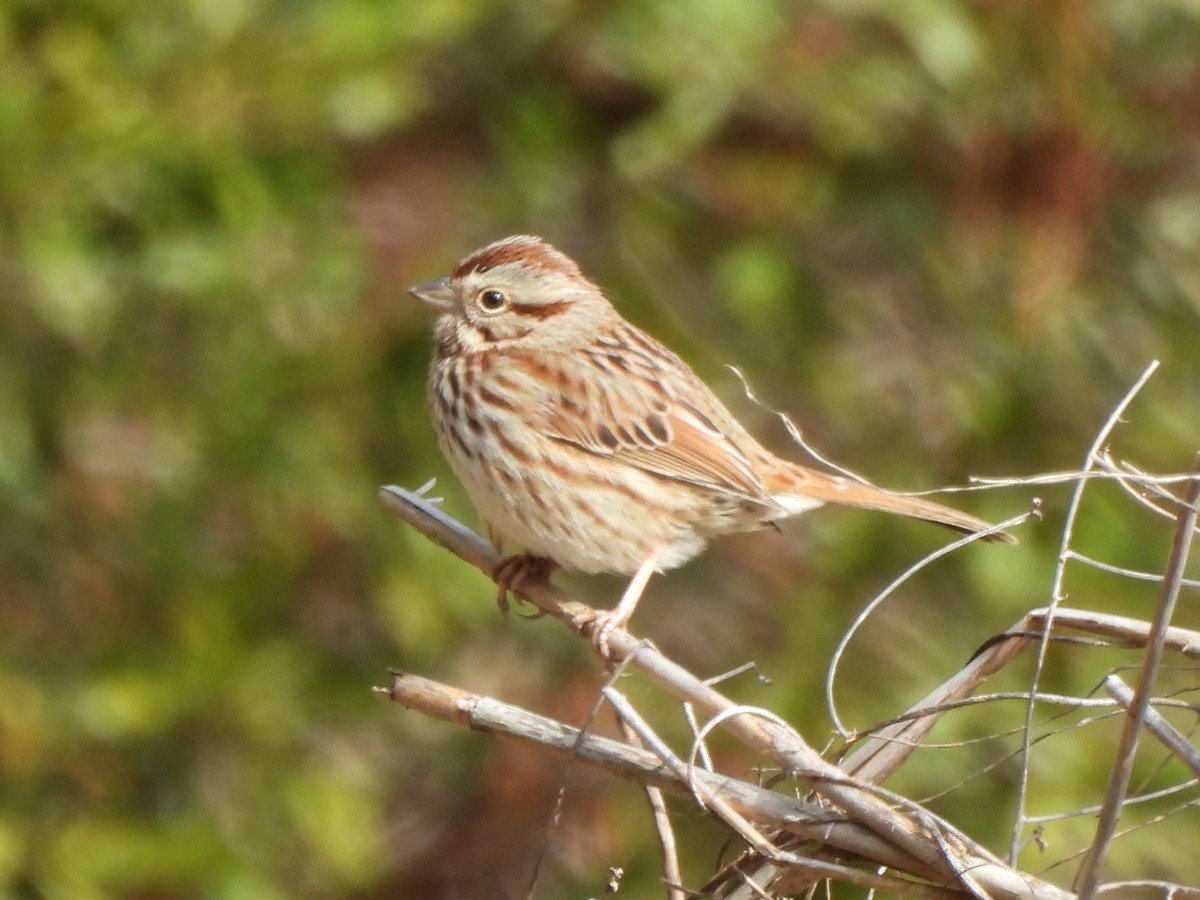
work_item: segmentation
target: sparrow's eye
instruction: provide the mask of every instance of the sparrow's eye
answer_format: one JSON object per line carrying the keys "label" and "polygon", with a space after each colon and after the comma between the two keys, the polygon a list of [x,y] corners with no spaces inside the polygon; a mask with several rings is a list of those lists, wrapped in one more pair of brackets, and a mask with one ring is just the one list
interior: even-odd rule
{"label": "sparrow's eye", "polygon": [[508,307],[509,303],[509,299],[505,292],[498,289],[486,289],[479,294],[478,298],[478,302],[481,308],[487,312],[498,312]]}

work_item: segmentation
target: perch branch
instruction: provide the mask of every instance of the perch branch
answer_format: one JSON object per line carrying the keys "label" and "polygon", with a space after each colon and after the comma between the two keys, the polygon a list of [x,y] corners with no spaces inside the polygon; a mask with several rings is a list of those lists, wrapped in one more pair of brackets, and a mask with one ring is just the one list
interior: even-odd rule
{"label": "perch branch", "polygon": [[885,841],[833,810],[704,769],[692,769],[691,777],[675,772],[660,756],[612,739],[588,734],[567,725],[495,699],[463,691],[417,675],[394,671],[391,687],[375,691],[410,709],[481,732],[519,740],[564,758],[570,758],[638,784],[653,786],[681,796],[696,797],[706,806],[719,799],[750,820],[777,827],[802,838],[819,841],[851,855],[926,877],[933,875]]}
{"label": "perch branch", "polygon": [[[826,761],[793,730],[768,719],[743,713],[722,719],[721,727],[746,745],[776,762],[781,768],[807,781],[814,792],[936,876],[941,884],[982,891],[992,898],[1069,897],[1068,893],[1008,865],[928,813],[912,806],[896,807],[897,798],[883,799],[876,790]],[[626,660],[672,694],[714,716],[733,710],[734,703],[644,642],[640,642],[622,628],[610,634],[609,647],[615,661]],[[446,548],[485,571],[491,572],[499,557],[487,543],[417,494],[394,487],[382,488],[380,497],[390,510]],[[573,624],[589,609],[543,582],[524,585],[520,594],[545,613]]]}

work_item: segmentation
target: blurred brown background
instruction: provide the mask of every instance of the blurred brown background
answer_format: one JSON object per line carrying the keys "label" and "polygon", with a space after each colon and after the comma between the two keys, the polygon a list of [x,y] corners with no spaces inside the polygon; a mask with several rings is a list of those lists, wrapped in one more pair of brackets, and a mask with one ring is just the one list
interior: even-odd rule
{"label": "blurred brown background", "polygon": [[[1200,10],[1178,2],[784,2],[780,0],[438,0],[10,2],[0,14],[0,896],[19,898],[497,897],[522,895],[564,772],[562,764],[391,707],[368,692],[391,664],[579,722],[595,698],[600,669],[581,644],[553,623],[499,619],[488,580],[394,520],[376,504],[376,485],[438,480],[448,511],[475,522],[436,448],[422,407],[431,320],[404,288],[442,273],[476,245],[512,232],[540,233],[577,258],[631,319],[675,347],[773,448],[788,444],[773,416],[748,401],[726,363],[739,365],[763,402],[794,415],[816,446],[888,487],[911,489],[1076,467],[1107,413],[1153,357],[1164,362],[1116,434],[1115,451],[1154,471],[1186,470],[1200,439]],[[874,593],[944,537],[938,530],[861,512],[825,511],[773,533],[727,539],[689,568],[654,581],[633,626],[704,675],[754,659],[773,684],[741,680],[734,692],[786,715],[818,746],[830,733],[820,685],[836,637]],[[858,726],[900,710],[1048,594],[1069,487],[1048,487],[1045,522],[1022,531],[1020,548],[970,548],[909,583],[853,645],[838,698]],[[571,771],[563,824],[551,834],[539,897],[599,895],[608,866],[623,866],[628,896],[658,895],[650,817],[633,787]],[[1124,566],[1161,572],[1171,529],[1107,488],[1092,489],[1077,538],[1081,549]],[[1111,762],[1110,740],[1058,760],[1049,748],[1031,790],[1043,812],[1095,803]],[[1013,815],[1013,770],[999,768],[938,810],[1005,851]],[[1155,588],[1078,569],[1067,580],[1072,603],[1148,617]],[[1150,829],[1120,844],[1116,873],[1200,880]],[[684,812],[680,825],[693,887],[711,871],[722,837],[713,825]],[[1087,692],[1114,661],[1056,649],[1048,688]],[[995,519],[1022,511],[1035,491],[1025,488],[959,496],[952,501]],[[603,578],[566,581],[599,605],[613,602],[620,583]],[[987,711],[960,717],[954,738],[994,730]],[[940,763],[906,791],[937,791],[952,766]],[[1060,853],[1091,833],[1086,816],[1060,837]],[[960,757],[964,775],[992,757]],[[1179,624],[1200,626],[1193,601]],[[1042,866],[1033,844],[1021,864]]]}

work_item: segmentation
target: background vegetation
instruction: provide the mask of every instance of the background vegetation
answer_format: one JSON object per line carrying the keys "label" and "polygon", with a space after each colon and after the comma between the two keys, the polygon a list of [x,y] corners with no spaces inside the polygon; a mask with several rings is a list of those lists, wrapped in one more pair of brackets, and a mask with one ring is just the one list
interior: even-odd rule
{"label": "background vegetation", "polygon": [[[752,405],[723,363],[739,364],[764,402],[795,415],[817,447],[889,487],[912,488],[1077,467],[1100,422],[1152,357],[1165,363],[1118,432],[1117,452],[1159,472],[1186,469],[1200,441],[1200,11],[1172,0],[1035,3],[734,0],[326,0],[319,2],[9,0],[0,15],[0,896],[19,898],[494,897],[521,893],[546,830],[562,766],[393,709],[368,693],[392,664],[580,722],[596,691],[599,667],[562,628],[498,617],[488,582],[392,519],[375,502],[376,485],[439,479],[448,510],[473,519],[436,448],[422,408],[430,319],[404,292],[481,243],[514,231],[541,233],[578,258],[631,318],[676,347],[774,447],[788,446],[770,414]],[[832,644],[864,602],[943,535],[867,513],[829,511],[775,533],[726,540],[690,568],[654,582],[634,625],[698,671],[717,673],[753,657],[774,683],[745,686],[745,698],[788,715],[818,745],[830,729],[819,686]],[[1021,547],[968,549],[910,586],[854,646],[839,698],[860,726],[901,709],[1028,608],[1046,603],[1067,488],[1046,489],[1047,521],[1022,533]],[[608,866],[623,866],[630,896],[648,896],[657,872],[648,815],[631,787],[574,774],[539,896],[598,895]],[[1161,570],[1170,528],[1100,489],[1079,534],[1083,549],[1122,565]],[[1049,760],[1034,793],[1046,811],[1093,803],[1111,758],[1100,740],[1088,755]],[[941,811],[1005,849],[1012,820],[1012,787],[1002,769]],[[1068,584],[1073,603],[1145,617],[1154,588],[1078,570]],[[1200,880],[1200,871],[1151,836],[1119,843],[1118,873]],[[1056,650],[1055,688],[1087,692],[1112,661]],[[1029,504],[1028,488],[957,498],[981,515],[1004,517]],[[710,871],[721,836],[689,819],[693,887]],[[572,581],[584,595],[609,604],[619,584],[603,578]],[[965,735],[992,729],[984,713],[960,719]],[[1195,602],[1182,605],[1180,625],[1199,626]]]}

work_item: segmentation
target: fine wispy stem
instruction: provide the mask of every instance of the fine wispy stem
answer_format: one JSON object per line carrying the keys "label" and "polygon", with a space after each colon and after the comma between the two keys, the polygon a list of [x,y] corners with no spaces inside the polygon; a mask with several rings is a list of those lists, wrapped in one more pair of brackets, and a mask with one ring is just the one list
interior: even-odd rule
{"label": "fine wispy stem", "polygon": [[[1088,480],[1082,477],[1076,484],[1067,512],[1047,610],[1047,626],[1042,634],[1030,684],[1030,699],[1025,712],[1025,724],[1020,777],[1018,781],[1013,831],[1008,858],[1010,864],[1014,864],[1022,844],[1028,797],[1031,743],[1034,725],[1035,703],[1033,699],[1039,689],[1050,644],[1055,609],[1063,600],[1066,569],[1074,533],[1074,527]],[[1088,474],[1100,465],[1101,451],[1131,403],[1159,366],[1159,361],[1153,360],[1113,410],[1097,434],[1085,457],[1083,469]]]}

